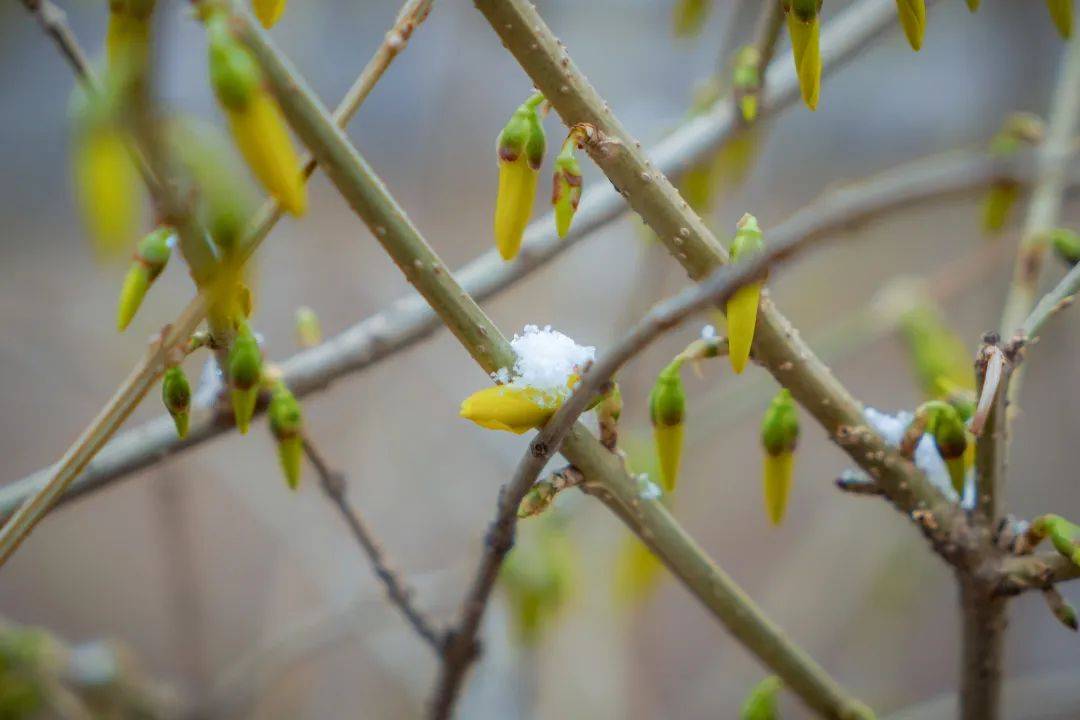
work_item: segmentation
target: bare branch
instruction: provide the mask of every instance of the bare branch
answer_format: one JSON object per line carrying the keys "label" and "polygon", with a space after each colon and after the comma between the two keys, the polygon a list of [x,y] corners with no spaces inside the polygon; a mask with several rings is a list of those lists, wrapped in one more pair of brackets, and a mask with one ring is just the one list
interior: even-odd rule
{"label": "bare branch", "polygon": [[381,546],[358,511],[348,499],[346,476],[331,468],[309,436],[303,438],[304,452],[319,477],[321,487],[342,516],[360,547],[368,557],[376,575],[385,587],[388,598],[401,612],[416,632],[440,657],[443,653],[444,637],[435,624],[415,604],[412,599],[413,592],[390,565]]}

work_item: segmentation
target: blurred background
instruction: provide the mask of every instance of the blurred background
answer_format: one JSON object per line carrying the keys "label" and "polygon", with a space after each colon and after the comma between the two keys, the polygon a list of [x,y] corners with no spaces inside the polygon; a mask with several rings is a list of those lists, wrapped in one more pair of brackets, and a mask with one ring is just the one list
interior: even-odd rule
{"label": "blurred background", "polygon": [[[208,717],[397,718],[421,716],[437,670],[436,660],[396,612],[310,470],[296,494],[282,483],[271,437],[261,421],[246,438],[232,433],[53,513],[2,570],[0,615],[12,622],[46,627],[72,643],[109,637],[129,647],[141,671],[172,686],[184,708]],[[882,715],[929,700],[920,717],[949,716],[933,699],[957,685],[958,629],[954,579],[905,519],[884,502],[841,495],[832,481],[848,463],[805,415],[788,518],[778,529],[767,523],[760,498],[758,421],[776,385],[759,367],[734,378],[725,363],[711,362],[700,379],[687,372],[688,441],[674,514],[708,551],[800,645]],[[193,287],[178,261],[166,271],[126,334],[114,332],[115,299],[127,263],[98,263],[81,229],[71,192],[67,109],[74,82],[69,68],[18,3],[5,3],[0,8],[0,450],[8,483],[55,461],[141,356],[147,340],[189,300]],[[725,238],[742,212],[755,212],[766,230],[829,188],[934,152],[985,145],[1010,110],[1045,112],[1063,46],[1039,2],[987,2],[976,16],[954,0],[932,7],[923,52],[912,54],[897,27],[824,83],[817,113],[797,105],[765,123],[756,164],[741,187],[724,189],[709,220]],[[575,573],[561,612],[532,645],[519,642],[502,593],[484,622],[485,650],[459,707],[462,718],[731,718],[763,670],[682,587],[662,573],[652,591],[632,596],[615,586],[629,534],[600,504],[569,492],[555,503]],[[500,484],[508,480],[528,438],[486,431],[456,417],[460,400],[488,381],[447,332],[305,399],[306,423],[330,462],[348,475],[349,495],[432,616],[450,619],[472,574]],[[451,268],[490,248],[496,174],[493,139],[531,84],[471,4],[441,0],[352,122],[349,135]],[[769,284],[777,302],[859,399],[885,410],[911,409],[921,398],[899,338],[867,313],[890,277],[962,268],[993,242],[1006,244],[993,262],[946,294],[947,322],[973,351],[982,332],[997,326],[1023,207],[998,241],[980,235],[978,195],[891,213],[774,274]],[[748,43],[759,4],[718,1],[698,38],[673,38],[670,0],[539,0],[540,11],[632,134],[652,143],[682,120],[697,84],[713,74],[724,34]],[[322,175],[315,173],[307,217],[282,221],[260,251],[256,323],[272,360],[295,353],[293,316],[301,304],[314,308],[330,336],[409,292],[404,279]],[[603,353],[651,303],[685,285],[685,275],[628,215],[483,306],[506,334],[547,323]],[[1049,511],[1080,517],[1080,486],[1075,481],[1078,326],[1069,312],[1050,324],[1032,357],[1010,463],[1009,508],[1022,517]],[[272,34],[328,105],[338,102],[398,12],[397,1],[292,3]],[[1080,717],[1079,644],[1031,593],[1013,603],[1007,649],[1008,696],[1041,697],[1008,717],[1046,719]],[[169,105],[222,125],[206,76],[204,34],[184,3],[160,1],[163,93]],[[623,441],[633,453],[649,449],[646,395],[657,371],[700,331],[692,322],[638,358],[622,375]],[[63,5],[86,48],[100,56],[106,20],[105,2],[70,0]],[[162,414],[155,391],[128,422],[129,427]],[[795,698],[783,698],[784,717],[807,717]],[[549,148],[562,139],[556,118],[549,117]],[[1062,224],[1076,225],[1080,206],[1069,203]],[[584,161],[586,188],[604,178]],[[521,542],[528,543],[541,521],[526,521]],[[1064,595],[1080,603],[1080,585],[1065,585]],[[825,20],[848,3],[829,0]]]}

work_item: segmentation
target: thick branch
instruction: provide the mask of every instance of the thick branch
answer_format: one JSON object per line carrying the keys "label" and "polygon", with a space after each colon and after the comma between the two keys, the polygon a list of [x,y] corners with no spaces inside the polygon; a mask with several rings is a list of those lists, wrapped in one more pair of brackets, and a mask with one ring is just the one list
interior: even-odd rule
{"label": "thick branch", "polygon": [[390,565],[381,546],[357,510],[348,499],[346,478],[343,474],[331,468],[318,449],[306,436],[303,441],[304,452],[318,475],[322,489],[339,511],[363,551],[368,557],[376,575],[385,587],[388,598],[401,612],[420,637],[440,656],[443,651],[443,636],[436,626],[415,604],[412,599],[413,592]]}
{"label": "thick branch", "polygon": [[1006,627],[1006,599],[992,596],[987,587],[964,576],[958,576],[962,622],[962,675],[960,687],[960,720],[998,720],[1001,716],[1000,703],[1004,634]]}

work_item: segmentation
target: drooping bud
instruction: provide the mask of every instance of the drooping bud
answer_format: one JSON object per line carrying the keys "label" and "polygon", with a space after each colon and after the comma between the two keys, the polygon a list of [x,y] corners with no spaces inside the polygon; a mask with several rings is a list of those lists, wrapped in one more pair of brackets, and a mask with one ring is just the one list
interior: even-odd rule
{"label": "drooping bud", "polygon": [[[989,146],[989,153],[996,158],[1006,158],[1015,154],[1025,145],[1033,145],[1041,141],[1043,133],[1043,123],[1036,115],[1021,112],[1011,114],[998,132],[992,139]],[[982,222],[984,233],[995,234],[1004,227],[1020,194],[1020,185],[1012,178],[1000,178],[993,183],[984,201]]]}
{"label": "drooping bud", "polygon": [[662,484],[665,492],[670,493],[674,491],[678,478],[683,444],[685,407],[686,399],[680,375],[682,359],[678,357],[659,373],[649,398],[649,408]]}
{"label": "drooping bud", "polygon": [[793,57],[803,99],[809,109],[815,110],[819,100],[821,69],[822,69],[819,42],[820,26],[819,13],[823,0],[782,0],[792,47]]}
{"label": "drooping bud", "polygon": [[946,324],[939,308],[928,299],[913,306],[902,315],[900,321],[903,337],[907,344],[910,362],[925,397],[929,399],[945,399],[954,395],[969,394],[974,398],[975,384],[971,363],[971,355],[964,343]]}
{"label": "drooping bud", "polygon": [[1075,632],[1080,630],[1076,609],[1067,601],[1055,587],[1052,586],[1044,588],[1042,592],[1049,608],[1056,619],[1066,627]]}
{"label": "drooping bud", "polygon": [[253,417],[262,377],[262,353],[248,323],[242,322],[228,354],[228,377],[234,414],[237,427],[241,434],[246,434]]}
{"label": "drooping bud", "polygon": [[560,152],[556,158],[553,179],[552,203],[554,207],[557,233],[560,238],[564,238],[568,233],[582,194],[582,176],[580,167],[574,152],[577,142],[572,132],[564,143]]}
{"label": "drooping bud", "polygon": [[1073,4],[1074,0],[1046,0],[1047,8],[1054,25],[1061,37],[1066,39],[1071,38],[1072,34],[1073,20]]}
{"label": "drooping bud", "polygon": [[765,453],[763,479],[764,499],[768,517],[773,525],[778,525],[783,519],[790,490],[793,473],[793,457],[799,434],[798,416],[793,399],[788,389],[782,389],[773,399],[763,418],[761,429],[761,441]]}
{"label": "drooping bud", "polygon": [[758,111],[758,95],[761,85],[761,53],[753,46],[748,45],[741,48],[736,56],[733,71],[733,89],[743,122],[749,124],[755,122]]}
{"label": "drooping bud", "polygon": [[[759,280],[742,286],[727,300],[726,309],[730,361],[735,374],[741,374],[749,357],[755,332],[762,285]],[[763,235],[755,217],[746,213],[738,222],[736,235],[732,243],[730,253],[732,262],[741,262],[763,251],[764,247]]]}
{"label": "drooping bud", "polygon": [[498,385],[475,392],[463,401],[460,407],[460,416],[488,429],[508,431],[517,434],[522,434],[547,422],[558,407],[558,400],[549,394],[535,388],[510,385]]}
{"label": "drooping bud", "polygon": [[499,135],[496,146],[499,170],[499,180],[494,219],[494,232],[497,247],[504,261],[513,259],[519,251],[524,231],[530,218],[537,187],[538,173],[544,155],[546,140],[537,108],[544,99],[542,94],[535,92],[532,97],[516,109]]}
{"label": "drooping bud", "polygon": [[687,38],[697,35],[702,29],[712,4],[712,0],[676,0],[673,10],[673,29],[676,36]]}
{"label": "drooping bud", "polygon": [[170,227],[160,227],[147,235],[139,242],[130,268],[123,283],[118,303],[117,320],[117,328],[121,332],[127,328],[140,306],[148,289],[164,269],[171,255],[171,249],[175,241],[174,230]]}
{"label": "drooping bud", "polygon": [[316,314],[310,307],[302,306],[296,310],[295,321],[297,343],[302,348],[310,348],[316,346],[322,341],[322,331],[320,321]]}
{"label": "drooping bud", "polygon": [[906,37],[913,50],[919,51],[922,45],[926,22],[926,15],[925,0],[896,0],[898,15]]}
{"label": "drooping bud", "polygon": [[209,39],[209,65],[211,81],[218,100],[226,114],[234,140],[255,176],[289,213],[299,216],[306,210],[306,188],[298,156],[289,135],[285,121],[277,102],[264,86],[262,72],[253,56],[232,34],[222,13],[214,13],[206,21]]}
{"label": "drooping bud", "polygon": [[272,393],[268,411],[270,427],[277,443],[280,463],[288,486],[294,490],[298,489],[301,471],[303,418],[300,404],[291,391],[282,383],[278,383]]}
{"label": "drooping bud", "polygon": [[286,6],[286,0],[252,0],[252,5],[256,16],[261,24],[268,29],[274,26],[280,18],[284,11]]}
{"label": "drooping bud", "polygon": [[966,474],[966,453],[968,444],[966,429],[963,421],[955,408],[945,403],[934,403],[935,408],[927,429],[933,436],[938,452],[944,461],[948,470],[951,484],[958,496],[963,497]]}
{"label": "drooping bud", "polygon": [[1068,229],[1061,228],[1050,231],[1048,238],[1050,243],[1058,257],[1065,263],[1071,267],[1076,265],[1080,260],[1080,234]]}
{"label": "drooping bud", "polygon": [[178,437],[182,439],[186,437],[188,431],[190,416],[191,388],[187,377],[180,366],[172,366],[165,371],[162,381],[162,401],[173,420],[176,428]]}
{"label": "drooping bud", "polygon": [[129,137],[115,119],[115,92],[87,93],[79,88],[73,96],[71,115],[73,127],[72,170],[74,190],[82,219],[97,255],[106,258],[129,252],[137,237],[142,220],[143,186],[129,147]]}
{"label": "drooping bud", "polygon": [[781,680],[775,676],[769,676],[764,679],[754,686],[748,694],[741,708],[740,715],[740,720],[778,720],[778,694],[782,686]]}

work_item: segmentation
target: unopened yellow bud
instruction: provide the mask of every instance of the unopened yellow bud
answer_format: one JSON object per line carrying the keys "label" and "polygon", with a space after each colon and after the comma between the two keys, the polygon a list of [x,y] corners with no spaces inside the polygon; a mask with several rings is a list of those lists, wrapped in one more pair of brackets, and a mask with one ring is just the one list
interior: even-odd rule
{"label": "unopened yellow bud", "polygon": [[616,601],[622,604],[633,605],[643,602],[648,599],[663,577],[663,564],[642,541],[630,534],[625,539],[620,548],[615,563],[615,577],[614,588]]}
{"label": "unopened yellow bud", "polygon": [[73,172],[78,203],[88,232],[99,255],[106,257],[129,249],[138,232],[142,211],[142,188],[140,176],[129,151],[125,134],[114,125],[106,123],[87,127],[77,134],[73,154]]}
{"label": "unopened yellow bud", "polygon": [[[754,337],[762,286],[761,282],[754,282],[743,286],[728,299],[726,306],[730,362],[735,373],[740,374],[744,369],[749,357]],[[764,246],[763,235],[754,216],[747,214],[739,221],[737,232],[731,247],[731,258],[733,262],[738,262],[761,252]]]}
{"label": "unopened yellow bud", "polygon": [[257,342],[247,323],[242,323],[228,355],[228,376],[235,419],[237,427],[242,434],[246,434],[253,416],[258,396],[260,382],[262,378],[262,355]]}
{"label": "unopened yellow bud", "polygon": [[673,27],[675,35],[679,37],[690,37],[698,34],[703,26],[712,4],[712,0],[676,0],[673,12]]}
{"label": "unopened yellow bud", "polygon": [[926,23],[926,15],[925,0],[896,0],[898,13],[906,37],[913,50],[919,51],[922,45]]}
{"label": "unopened yellow bud", "polygon": [[568,138],[556,160],[553,181],[552,203],[554,207],[557,233],[560,238],[564,238],[568,233],[582,194],[582,176],[579,164],[574,154],[576,139]]}
{"label": "unopened yellow bud", "polygon": [[145,63],[148,55],[151,17],[155,4],[154,0],[111,0],[109,18],[106,37],[106,48],[108,64],[111,70]]}
{"label": "unopened yellow bud", "polygon": [[278,384],[272,394],[268,410],[270,428],[277,442],[279,459],[288,486],[294,490],[298,489],[301,474],[303,417],[300,404],[292,393],[284,384]]}
{"label": "unopened yellow bud", "polygon": [[546,140],[537,109],[544,97],[536,92],[530,99],[517,108],[499,135],[496,146],[499,170],[499,179],[494,220],[494,230],[496,245],[503,260],[510,260],[516,257],[532,211],[540,168],[546,144]]}
{"label": "unopened yellow bud", "polygon": [[121,332],[127,328],[140,306],[149,287],[164,269],[169,259],[174,238],[172,228],[162,227],[150,233],[139,243],[131,266],[125,278],[119,298],[117,316],[117,328]]}
{"label": "unopened yellow bud", "polygon": [[280,18],[284,11],[286,6],[286,0],[252,0],[253,9],[258,19],[263,26],[268,29],[274,26]]}
{"label": "unopened yellow bud", "polygon": [[460,416],[488,429],[506,431],[518,434],[522,434],[545,423],[558,408],[559,400],[551,394],[534,388],[511,385],[501,385],[483,389],[472,394],[461,403]]}
{"label": "unopened yellow bud", "polygon": [[1067,39],[1072,37],[1073,17],[1073,4],[1074,0],[1046,0],[1047,8],[1051,18],[1057,30],[1062,37]]}
{"label": "unopened yellow bud", "polygon": [[761,431],[761,440],[765,453],[763,475],[763,487],[766,510],[770,521],[775,525],[779,524],[784,516],[793,476],[793,455],[797,444],[799,433],[798,417],[793,400],[788,389],[782,389],[774,398],[763,419]]}
{"label": "unopened yellow bud", "polygon": [[299,158],[288,132],[284,118],[275,99],[266,90],[260,90],[244,111],[227,111],[230,128],[239,149],[255,175],[269,193],[275,197],[284,209],[295,216],[303,215],[306,210],[306,187]]}
{"label": "unopened yellow bud", "polygon": [[664,490],[669,493],[674,490],[678,479],[684,438],[684,422],[686,398],[680,375],[682,358],[677,358],[661,371],[651,392],[649,400],[650,419],[653,426],[654,438],[660,469],[661,482]]}
{"label": "unopened yellow bud", "polygon": [[1013,180],[1001,180],[993,183],[983,203],[982,228],[986,234],[991,235],[999,233],[1005,226],[1020,194],[1020,185]]}
{"label": "unopened yellow bud", "polygon": [[968,8],[972,12],[976,12],[980,5],[981,0],[966,0]]}
{"label": "unopened yellow bud", "polygon": [[788,29],[792,44],[792,51],[803,100],[809,109],[816,110],[820,93],[821,62],[819,42],[820,27],[819,12],[822,2],[813,0],[785,0],[784,4]]}

